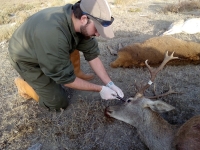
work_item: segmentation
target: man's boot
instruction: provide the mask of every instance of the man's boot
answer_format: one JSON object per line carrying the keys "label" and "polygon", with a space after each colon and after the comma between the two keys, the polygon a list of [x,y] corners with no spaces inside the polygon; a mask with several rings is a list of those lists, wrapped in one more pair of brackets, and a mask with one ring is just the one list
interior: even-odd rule
{"label": "man's boot", "polygon": [[33,88],[25,81],[20,77],[16,77],[14,81],[18,89],[19,96],[20,94],[23,98],[27,99],[31,99],[32,98],[38,102],[39,101],[39,97]]}
{"label": "man's boot", "polygon": [[75,51],[70,54],[70,59],[74,67],[74,72],[76,76],[82,79],[86,80],[90,80],[94,78],[94,74],[85,74],[81,71],[80,66],[80,55],[78,50],[73,50]]}

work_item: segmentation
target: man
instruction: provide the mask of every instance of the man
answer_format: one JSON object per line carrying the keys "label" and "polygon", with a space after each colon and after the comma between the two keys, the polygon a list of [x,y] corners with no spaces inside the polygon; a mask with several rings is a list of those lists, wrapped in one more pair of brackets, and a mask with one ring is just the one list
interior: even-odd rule
{"label": "man", "polygon": [[[46,107],[50,110],[60,110],[60,107],[64,109],[68,106],[67,94],[62,86],[74,89],[99,92],[102,99],[116,99],[117,96],[123,97],[124,95],[121,89],[116,86],[109,77],[101,61],[98,56],[99,52],[97,41],[93,36],[101,36],[106,38],[110,38],[114,37],[111,25],[114,19],[111,15],[110,9],[106,0],[82,0],[73,5],[69,4],[59,7],[48,8],[38,12],[26,20],[15,32],[9,42],[9,47],[10,61],[13,66],[18,72],[22,78],[16,78],[15,81],[20,95],[27,99],[32,98],[39,102],[40,105]],[[84,74],[80,69],[80,58],[79,51],[83,52],[85,58],[89,63],[93,70],[106,86],[94,84],[87,81],[94,77],[90,74]]]}

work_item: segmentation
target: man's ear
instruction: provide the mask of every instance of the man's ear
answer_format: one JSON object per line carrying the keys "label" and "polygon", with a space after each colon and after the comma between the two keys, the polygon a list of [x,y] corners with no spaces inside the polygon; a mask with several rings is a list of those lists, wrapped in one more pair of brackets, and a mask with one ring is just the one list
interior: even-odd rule
{"label": "man's ear", "polygon": [[81,21],[81,25],[83,25],[83,26],[87,24],[88,20],[88,19],[87,15],[82,15],[80,21]]}

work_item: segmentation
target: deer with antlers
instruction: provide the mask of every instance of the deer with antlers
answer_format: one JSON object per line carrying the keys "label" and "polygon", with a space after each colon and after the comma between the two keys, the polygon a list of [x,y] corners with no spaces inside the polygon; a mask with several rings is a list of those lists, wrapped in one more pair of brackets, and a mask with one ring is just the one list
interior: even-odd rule
{"label": "deer with antlers", "polygon": [[147,88],[152,84],[158,72],[163,69],[166,63],[174,59],[178,59],[178,57],[173,57],[173,53],[169,56],[166,51],[165,58],[161,64],[157,69],[150,67],[146,59],[145,63],[149,70],[151,75],[151,79],[146,85],[139,89],[135,96],[127,99],[122,105],[111,106],[107,107],[105,111],[106,115],[122,121],[132,125],[136,128],[139,133],[141,139],[147,146],[151,150],[171,150],[175,149],[180,150],[200,150],[200,116],[193,117],[181,126],[179,129],[175,126],[170,124],[159,115],[158,113],[168,112],[176,108],[164,102],[159,100],[153,101],[145,97],[144,98],[144,93]]}

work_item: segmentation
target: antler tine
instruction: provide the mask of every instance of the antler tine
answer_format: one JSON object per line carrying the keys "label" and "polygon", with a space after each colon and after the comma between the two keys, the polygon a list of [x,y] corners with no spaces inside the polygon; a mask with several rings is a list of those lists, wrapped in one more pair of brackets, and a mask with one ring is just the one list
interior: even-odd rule
{"label": "antler tine", "polygon": [[169,56],[168,54],[168,50],[165,54],[165,57],[163,61],[159,67],[157,69],[155,68],[150,67],[148,63],[148,60],[145,61],[145,63],[148,68],[151,75],[151,79],[149,80],[148,84],[147,84],[139,90],[137,94],[136,93],[137,98],[138,96],[142,96],[144,95],[144,91],[153,83],[156,76],[159,71],[163,69],[163,68],[166,64],[168,62],[173,59],[178,59],[178,57],[175,57],[173,56],[174,52]]}
{"label": "antler tine", "polygon": [[172,90],[171,86],[169,86],[169,90],[165,93],[158,95],[146,97],[150,99],[155,99],[161,97],[166,96],[170,94],[173,94],[180,93],[182,92],[177,92],[173,90]]}
{"label": "antler tine", "polygon": [[180,58],[176,57],[173,56],[174,52],[169,56],[168,54],[168,50],[165,54],[165,57],[163,61],[160,66],[156,69],[153,68],[149,66],[147,61],[146,59],[145,63],[149,70],[151,75],[151,81],[155,81],[154,80],[158,72],[163,69],[163,68],[166,64],[168,62],[171,60],[175,59],[179,59]]}
{"label": "antler tine", "polygon": [[166,63],[170,61],[171,60],[175,59],[179,59],[180,58],[176,57],[173,56],[174,52],[172,52],[172,53],[169,57],[168,52],[168,50],[165,54],[165,57],[163,61],[160,66],[156,69],[156,74],[161,70],[162,70]]}

